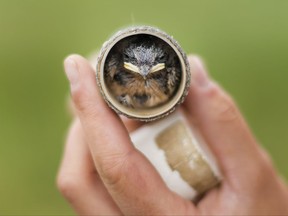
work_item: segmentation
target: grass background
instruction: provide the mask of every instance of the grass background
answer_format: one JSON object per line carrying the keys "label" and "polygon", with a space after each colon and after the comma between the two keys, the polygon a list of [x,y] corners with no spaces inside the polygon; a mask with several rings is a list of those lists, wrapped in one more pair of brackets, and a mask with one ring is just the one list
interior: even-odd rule
{"label": "grass background", "polygon": [[96,1],[80,1],[0,0],[0,215],[68,215],[73,213],[55,188],[55,178],[60,160],[65,134],[70,120],[65,108],[66,99],[68,94],[68,85],[63,72],[62,60],[70,53],[88,54],[101,46],[104,41],[119,28],[133,24],[146,24],[157,26],[175,37],[187,53],[197,53],[206,60],[211,75],[233,95],[261,144],[269,151],[279,171],[288,179],[288,117],[287,113],[288,105],[287,95],[288,91],[288,62],[287,58],[288,48],[288,1],[274,0],[269,1],[259,0],[250,1],[246,0],[184,1],[155,0],[135,1],[118,0]]}

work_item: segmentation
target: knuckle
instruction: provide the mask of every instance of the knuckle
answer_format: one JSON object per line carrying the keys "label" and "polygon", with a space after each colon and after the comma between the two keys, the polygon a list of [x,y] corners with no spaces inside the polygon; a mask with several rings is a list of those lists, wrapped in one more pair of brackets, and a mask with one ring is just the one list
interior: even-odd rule
{"label": "knuckle", "polygon": [[83,184],[82,183],[81,179],[78,178],[72,174],[60,174],[57,178],[57,183],[56,181],[57,187],[58,189],[63,196],[68,200],[72,202],[78,195],[81,190]]}
{"label": "knuckle", "polygon": [[238,113],[235,103],[231,99],[227,98],[227,99],[223,101],[222,107],[219,109],[218,118],[219,121],[227,122],[235,120],[239,116]]}
{"label": "knuckle", "polygon": [[99,173],[106,184],[107,185],[115,191],[120,192],[123,188],[123,184],[125,180],[127,173],[129,173],[129,168],[131,163],[133,163],[131,160],[134,154],[134,151],[129,151],[128,153],[122,154],[111,155],[108,157],[102,158],[102,159],[98,161],[99,169],[100,167]]}
{"label": "knuckle", "polygon": [[114,155],[104,159],[99,160],[100,174],[106,183],[111,186],[116,185],[121,182],[122,176],[123,178],[122,172],[125,162],[126,164],[125,159],[118,155],[116,156]]}
{"label": "knuckle", "polygon": [[211,81],[210,87],[209,87],[208,91],[205,92],[207,97],[210,99],[213,99],[219,97],[220,93],[221,95],[222,90],[218,84],[216,83]]}
{"label": "knuckle", "polygon": [[276,176],[276,171],[272,160],[268,153],[263,149],[260,150],[261,154],[260,158],[262,162],[261,161],[261,166],[264,173],[268,175],[268,177]]}
{"label": "knuckle", "polygon": [[239,113],[236,105],[233,99],[217,85],[215,84],[210,90],[208,93],[208,98],[209,96],[212,102],[212,108],[214,111],[214,117],[217,121],[224,122],[229,122],[234,120],[238,118],[239,117]]}
{"label": "knuckle", "polygon": [[249,170],[250,168],[249,176],[247,176],[247,180],[248,188],[247,192],[257,196],[263,192],[263,188],[267,188],[269,183],[271,180],[276,178],[276,174],[274,169],[270,161],[270,159],[268,160],[264,159],[260,156],[257,160],[255,157],[254,163],[250,166]]}
{"label": "knuckle", "polygon": [[277,177],[275,170],[263,160],[258,156],[251,158],[246,158],[242,161],[234,164],[229,166],[229,172],[227,172],[227,169],[225,170],[229,180],[232,184],[234,189],[236,189],[236,193],[243,194],[247,196],[258,195],[263,191],[263,188],[267,188],[268,182],[274,181]]}

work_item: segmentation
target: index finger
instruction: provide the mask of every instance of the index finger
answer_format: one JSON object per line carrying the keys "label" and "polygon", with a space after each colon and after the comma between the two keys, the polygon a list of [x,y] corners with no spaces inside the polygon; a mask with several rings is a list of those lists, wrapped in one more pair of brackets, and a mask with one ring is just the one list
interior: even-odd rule
{"label": "index finger", "polygon": [[[144,122],[138,121],[131,119],[128,118],[124,116],[121,116],[121,119],[127,130],[130,133],[141,127],[141,126],[145,124]],[[69,114],[73,117],[75,117],[77,114],[77,112],[73,102],[71,99],[70,95],[69,98],[66,100],[68,101],[67,104]]]}
{"label": "index finger", "polygon": [[[194,209],[192,205],[189,201],[185,201],[177,195],[169,191],[159,175],[153,167],[143,155],[135,149],[130,140],[128,133],[120,119],[105,103],[102,99],[97,87],[94,73],[86,60],[79,56],[74,55],[65,60],[65,70],[70,81],[72,98],[86,135],[96,168],[108,190],[124,214],[168,214],[172,214],[174,209],[183,214],[188,210]],[[173,208],[177,204],[177,209]]]}
{"label": "index finger", "polygon": [[[121,116],[121,119],[129,133],[134,131],[140,127],[145,123],[142,122],[133,120],[128,118],[124,116]],[[88,57],[89,64],[90,62],[91,68],[94,72],[95,70],[95,68],[94,68],[96,65],[98,56],[98,52],[97,51],[93,53]],[[72,117],[77,115],[77,112],[73,102],[71,99],[70,95],[67,100],[68,101],[67,104],[69,114],[73,115],[72,116]]]}

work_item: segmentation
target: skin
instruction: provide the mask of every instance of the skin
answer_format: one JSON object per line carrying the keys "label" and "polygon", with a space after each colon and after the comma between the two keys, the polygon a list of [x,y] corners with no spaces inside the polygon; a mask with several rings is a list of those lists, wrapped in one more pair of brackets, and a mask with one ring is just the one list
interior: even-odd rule
{"label": "skin", "polygon": [[62,161],[57,180],[58,188],[74,209],[80,215],[288,215],[288,191],[287,186],[275,170],[268,155],[257,142],[230,96],[209,77],[200,59],[190,55],[189,60],[192,67],[192,81],[189,94],[182,108],[186,111],[187,119],[199,128],[212,151],[216,157],[223,174],[223,180],[220,186],[211,190],[196,203],[186,200],[171,192],[165,185],[159,175],[143,155],[134,148],[129,138],[129,133],[139,127],[140,123],[118,117],[105,103],[102,99],[96,84],[94,72],[87,60],[77,55],[71,55],[65,61],[65,70],[70,82],[71,93],[75,114],[74,120],[69,131]]}

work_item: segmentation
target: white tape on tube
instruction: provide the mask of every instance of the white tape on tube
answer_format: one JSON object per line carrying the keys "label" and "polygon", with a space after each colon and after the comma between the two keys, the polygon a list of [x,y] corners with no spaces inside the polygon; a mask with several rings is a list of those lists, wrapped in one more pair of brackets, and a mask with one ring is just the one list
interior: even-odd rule
{"label": "white tape on tube", "polygon": [[197,131],[190,127],[181,111],[178,111],[173,114],[156,122],[147,124],[135,131],[131,135],[131,139],[137,149],[141,151],[148,159],[151,162],[170,189],[181,196],[186,199],[193,200],[199,195],[205,192],[216,185],[220,182],[221,176],[215,160],[209,149]]}

